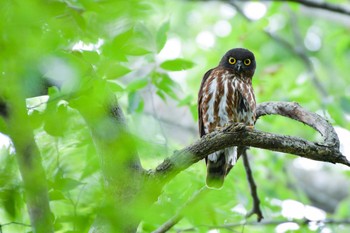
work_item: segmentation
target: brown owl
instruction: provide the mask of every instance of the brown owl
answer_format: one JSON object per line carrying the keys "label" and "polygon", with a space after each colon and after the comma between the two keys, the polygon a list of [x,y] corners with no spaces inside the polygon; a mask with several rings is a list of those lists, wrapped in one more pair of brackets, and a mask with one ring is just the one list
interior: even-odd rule
{"label": "brown owl", "polygon": [[[255,117],[256,103],[252,85],[252,79],[256,68],[256,64],[254,54],[247,49],[239,48],[235,48],[228,51],[222,58],[218,66],[206,72],[202,80],[198,96],[198,106],[199,126],[200,136],[210,133],[218,128],[223,127],[231,123],[239,122],[253,127],[255,122]],[[225,177],[236,162],[237,158],[237,146],[218,151],[207,156],[206,160],[207,168],[207,175],[206,182],[208,187],[217,188],[222,187]]]}

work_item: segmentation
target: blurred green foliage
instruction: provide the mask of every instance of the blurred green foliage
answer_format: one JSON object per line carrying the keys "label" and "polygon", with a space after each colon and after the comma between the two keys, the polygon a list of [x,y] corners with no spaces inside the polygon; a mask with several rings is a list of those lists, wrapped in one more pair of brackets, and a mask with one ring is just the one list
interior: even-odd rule
{"label": "blurred green foliage", "polygon": [[[23,1],[3,0],[0,6],[0,78],[1,92],[11,96],[13,85],[28,96],[36,95],[47,79],[58,86],[49,89],[48,97],[27,99],[29,117],[43,161],[49,188],[50,203],[56,232],[88,232],[103,202],[103,181],[99,160],[87,124],[76,108],[92,117],[100,115],[99,101],[103,102],[107,90],[116,93],[125,112],[131,128],[137,128],[139,117],[153,112],[159,119],[160,112],[145,99],[144,91],[150,89],[154,91],[156,101],[175,104],[171,112],[182,111],[185,107],[191,114],[195,129],[197,118],[197,93],[203,74],[209,69],[217,65],[223,53],[234,47],[246,47],[253,51],[257,60],[257,69],[253,83],[258,102],[269,101],[296,101],[308,110],[322,114],[335,125],[349,129],[350,95],[350,77],[347,70],[350,60],[349,16],[341,16],[330,13],[314,11],[296,4],[268,1],[257,7],[266,13],[258,20],[249,20],[233,7],[224,1],[201,1],[131,0],[127,1],[59,0],[44,1],[40,0]],[[243,167],[240,161],[228,177],[223,189],[209,192],[185,211],[183,220],[173,228],[179,229],[193,229],[198,232],[207,232],[216,226],[245,221],[241,209],[250,210],[252,203]],[[293,221],[282,216],[280,201],[288,199],[297,200],[305,204],[312,204],[307,195],[298,189],[286,168],[294,157],[284,156],[271,152],[252,149],[252,165],[265,218],[279,221]],[[139,227],[138,232],[150,232],[175,214],[179,208],[199,189],[204,185],[205,169],[203,163],[192,166],[168,183]],[[4,147],[0,151],[0,224],[12,222],[30,224],[19,174],[13,151]],[[185,144],[164,136],[155,124],[150,124],[144,134],[123,140],[122,147],[116,148],[118,155],[125,156],[134,148],[138,150],[144,169],[152,168],[169,155],[169,151],[182,148],[199,137],[191,133],[191,139]],[[258,120],[257,129],[298,136],[313,140],[317,138],[315,132],[300,124],[271,116]],[[350,228],[342,225],[325,226],[321,224],[313,231],[306,224],[292,232],[348,232]],[[274,232],[277,225],[246,226],[242,225],[218,232]],[[338,207],[334,214],[328,213],[329,218],[349,218],[349,196]],[[2,232],[31,232],[30,227],[16,223],[2,226]],[[270,36],[267,31],[284,40],[284,44]],[[311,59],[309,65],[300,57],[300,53]],[[315,78],[327,92],[322,92],[315,84]],[[204,42],[199,39],[201,32],[207,32]],[[237,2],[238,7],[244,10],[247,3]],[[6,127],[0,121],[1,131],[6,134]],[[175,54],[162,54],[165,48]],[[144,210],[141,202],[135,212]],[[181,125],[183,119],[176,119],[176,123]],[[92,104],[87,95],[96,99]],[[181,78],[178,71],[182,71],[185,78]],[[335,4],[346,2],[333,0]],[[153,135],[145,140],[148,134]]]}

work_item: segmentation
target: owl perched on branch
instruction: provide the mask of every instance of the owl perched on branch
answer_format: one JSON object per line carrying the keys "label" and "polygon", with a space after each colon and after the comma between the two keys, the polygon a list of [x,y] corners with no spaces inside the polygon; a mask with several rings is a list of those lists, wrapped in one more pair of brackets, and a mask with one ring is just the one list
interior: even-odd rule
{"label": "owl perched on branch", "polygon": [[[222,58],[218,66],[206,72],[202,80],[198,96],[198,104],[199,126],[200,136],[207,134],[219,128],[232,123],[243,123],[249,126],[253,127],[255,122],[255,117],[256,103],[252,85],[252,79],[256,68],[256,64],[254,54],[246,49],[240,48],[236,48],[228,51]],[[206,182],[208,187],[219,188],[223,185],[224,179],[237,160],[237,146],[218,151],[207,156],[206,160],[207,168],[207,175]]]}

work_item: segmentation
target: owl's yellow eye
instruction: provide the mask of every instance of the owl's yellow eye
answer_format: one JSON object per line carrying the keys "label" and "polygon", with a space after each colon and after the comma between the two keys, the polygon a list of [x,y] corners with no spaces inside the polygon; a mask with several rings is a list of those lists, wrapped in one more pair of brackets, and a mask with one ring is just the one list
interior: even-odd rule
{"label": "owl's yellow eye", "polygon": [[251,60],[249,59],[245,59],[244,62],[245,65],[247,66],[251,64]]}
{"label": "owl's yellow eye", "polygon": [[229,63],[231,64],[235,64],[236,63],[236,59],[232,57],[231,56],[228,60]]}

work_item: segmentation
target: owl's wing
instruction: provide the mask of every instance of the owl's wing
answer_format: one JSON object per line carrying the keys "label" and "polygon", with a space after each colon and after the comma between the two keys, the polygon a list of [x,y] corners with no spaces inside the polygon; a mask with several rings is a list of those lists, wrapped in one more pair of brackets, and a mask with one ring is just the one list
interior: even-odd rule
{"label": "owl's wing", "polygon": [[201,108],[202,108],[202,103],[204,92],[204,85],[206,81],[210,75],[212,73],[213,69],[210,69],[204,74],[199,91],[198,96],[198,120],[200,136],[201,137],[206,134],[205,133],[203,119]]}

